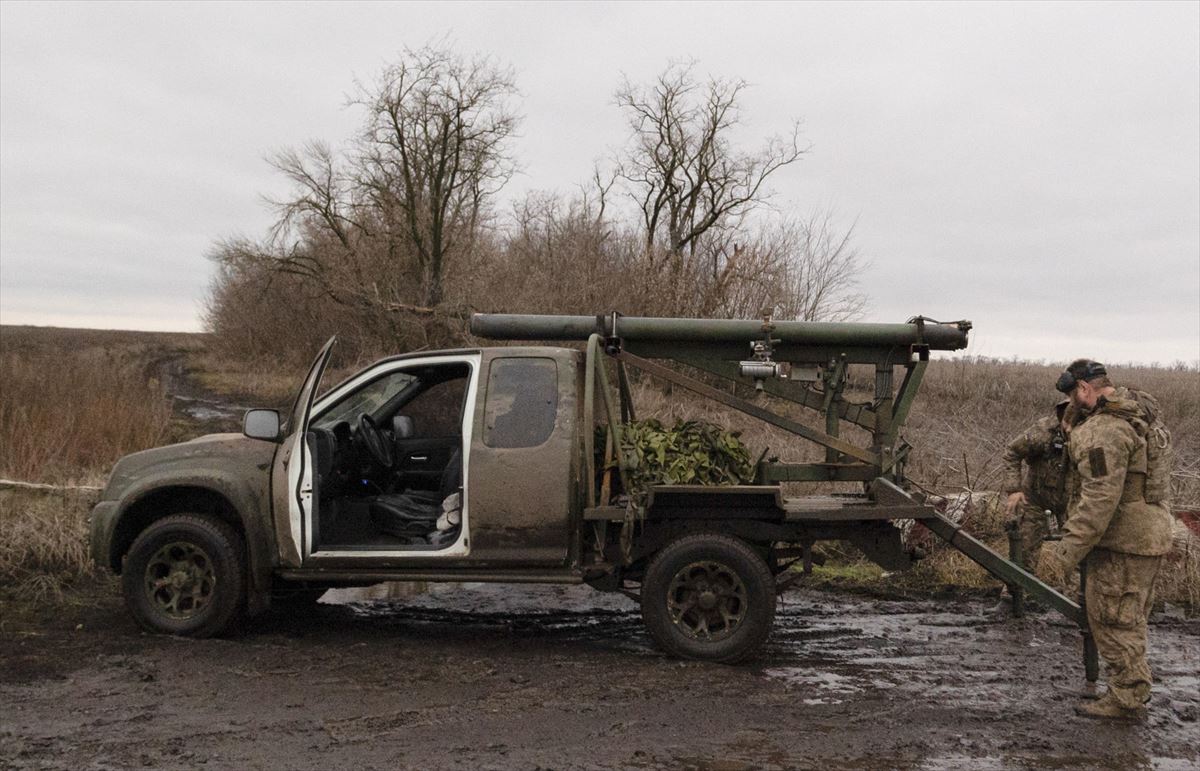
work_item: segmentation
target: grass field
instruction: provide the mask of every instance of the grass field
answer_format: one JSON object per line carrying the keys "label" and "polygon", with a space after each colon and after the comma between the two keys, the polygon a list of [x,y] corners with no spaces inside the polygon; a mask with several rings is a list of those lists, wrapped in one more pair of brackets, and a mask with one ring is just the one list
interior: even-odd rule
{"label": "grass field", "polygon": [[[110,466],[123,454],[211,431],[213,427],[189,418],[180,406],[198,396],[239,405],[285,406],[303,373],[220,359],[208,350],[205,335],[62,329],[0,326],[0,478],[67,486],[59,492],[0,490],[0,579],[44,595],[90,572],[84,547],[86,514],[96,491],[76,488],[102,485]],[[1052,386],[1059,367],[1017,362],[963,360],[933,361],[904,435],[914,448],[908,475],[929,489],[948,496],[977,496],[999,484],[1002,452],[1008,440],[1053,407],[1057,396]],[[1126,368],[1110,366],[1115,381],[1144,388],[1159,397],[1174,435],[1177,457],[1174,496],[1176,508],[1200,510],[1200,372],[1194,369]],[[752,454],[791,460],[818,460],[818,449],[787,433],[676,390],[668,395],[655,383],[644,381],[634,384],[640,416],[708,420],[742,432]],[[918,592],[997,586],[993,580],[958,554],[942,549],[903,577],[884,577],[848,550],[830,546],[827,576],[840,583],[851,579],[867,587],[887,582]],[[1164,596],[1196,609],[1200,604],[1196,547],[1181,536],[1186,555],[1163,584]],[[997,547],[1003,547],[1002,518],[995,507],[980,507],[968,528]],[[851,386],[850,399],[866,399],[869,373]],[[795,408],[792,417],[812,423],[814,418]],[[237,420],[228,418],[220,427],[228,430]]]}

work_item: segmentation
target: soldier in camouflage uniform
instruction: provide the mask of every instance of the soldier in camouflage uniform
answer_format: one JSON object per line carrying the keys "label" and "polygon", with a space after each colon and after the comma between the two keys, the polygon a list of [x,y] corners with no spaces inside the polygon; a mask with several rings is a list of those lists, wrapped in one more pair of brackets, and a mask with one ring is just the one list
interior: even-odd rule
{"label": "soldier in camouflage uniform", "polygon": [[1154,414],[1158,407],[1149,395],[1112,386],[1103,365],[1085,358],[1072,363],[1056,385],[1085,416],[1070,434],[1069,457],[1075,479],[1062,540],[1056,543],[1043,560],[1046,575],[1059,582],[1085,558],[1088,572],[1086,597],[1088,622],[1099,653],[1106,663],[1108,689],[1101,699],[1076,706],[1077,714],[1101,718],[1138,718],[1144,716],[1151,689],[1151,674],[1146,658],[1147,618],[1151,608],[1153,586],[1162,558],[1171,547],[1171,524],[1167,501],[1170,469],[1170,438]]}
{"label": "soldier in camouflage uniform", "polygon": [[1010,527],[1015,527],[1020,535],[1023,566],[1031,570],[1036,567],[1044,539],[1050,532],[1045,511],[1049,511],[1060,524],[1065,516],[1067,503],[1064,470],[1066,433],[1064,416],[1070,400],[1064,400],[1056,406],[1054,414],[1040,419],[1009,444],[1004,454],[1005,474],[1004,492],[1008,495],[1006,509]]}

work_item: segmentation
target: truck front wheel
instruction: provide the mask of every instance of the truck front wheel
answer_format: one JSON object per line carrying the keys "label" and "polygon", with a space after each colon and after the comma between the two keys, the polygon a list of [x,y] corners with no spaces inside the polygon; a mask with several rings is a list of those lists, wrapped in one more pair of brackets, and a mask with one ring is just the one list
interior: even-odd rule
{"label": "truck front wheel", "polygon": [[719,534],[694,534],[672,541],[653,557],[643,579],[641,601],[643,619],[652,637],[664,650],[682,657],[729,663],[740,660],[760,647],[770,633],[774,618],[776,597],[773,577],[762,557],[742,540]]}
{"label": "truck front wheel", "polygon": [[126,604],[139,623],[150,631],[194,637],[207,637],[221,633],[235,620],[242,605],[244,589],[244,562],[241,539],[229,525],[218,519],[200,514],[177,514],[155,521],[138,536],[127,554],[122,573],[122,586]]}

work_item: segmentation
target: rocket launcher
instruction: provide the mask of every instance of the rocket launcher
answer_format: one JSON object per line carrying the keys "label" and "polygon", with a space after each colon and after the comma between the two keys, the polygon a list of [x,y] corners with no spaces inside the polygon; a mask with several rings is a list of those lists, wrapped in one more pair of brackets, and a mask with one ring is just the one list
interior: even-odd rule
{"label": "rocket launcher", "polygon": [[[1027,592],[1079,625],[1084,637],[1085,673],[1090,684],[1096,681],[1099,666],[1083,608],[1014,562],[996,553],[928,504],[923,494],[912,492],[904,478],[904,463],[911,447],[899,437],[933,351],[955,351],[967,347],[970,321],[942,323],[919,315],[902,324],[775,321],[768,316],[758,320],[627,317],[615,313],[596,316],[477,314],[471,318],[470,331],[480,337],[517,341],[587,341],[585,384],[585,420],[591,425],[595,401],[603,401],[618,448],[620,424],[635,417],[625,368],[632,366],[825,447],[825,460],[817,463],[759,462],[754,486],[728,488],[721,494],[729,497],[761,495],[762,486],[785,482],[863,482],[866,494],[791,500],[787,516],[800,520],[856,528],[873,521],[914,519],[1015,590]],[[714,375],[823,414],[824,431],[794,420],[762,399],[741,399],[730,389],[711,386]],[[851,364],[874,367],[874,395],[870,401],[851,402],[842,395]],[[605,359],[615,360],[620,398],[611,397]],[[865,430],[870,442],[855,444],[842,437],[845,425]],[[705,381],[656,360],[687,366],[709,376]],[[586,431],[586,463],[592,460],[591,431]],[[676,486],[662,492],[679,497],[690,491]],[[856,540],[860,548],[869,549],[870,541]]]}
{"label": "rocket launcher", "polygon": [[[914,519],[1008,585],[1015,595],[1026,591],[1079,625],[1084,638],[1085,674],[1090,685],[1097,682],[1098,660],[1083,608],[1017,564],[991,550],[910,490],[904,481],[904,463],[911,447],[899,436],[933,351],[959,351],[967,346],[970,321],[943,323],[919,316],[901,324],[774,321],[767,315],[761,321],[632,317],[613,314],[594,316],[559,316],[476,314],[471,321],[472,334],[502,340],[588,341],[585,368],[585,422],[592,425],[597,389],[602,397],[611,431],[620,447],[620,424],[635,417],[625,368],[630,365],[825,447],[825,460],[817,463],[758,462],[755,485],[789,482],[862,482],[866,491],[864,495],[801,499],[789,505],[789,516],[818,523],[864,529],[869,520]],[[742,384],[823,414],[824,432],[793,419],[759,399],[751,401],[655,360],[685,365],[711,376]],[[874,367],[874,399],[853,403],[842,396],[850,364]],[[604,358],[615,360],[619,389],[619,409],[610,393]],[[849,443],[840,433],[845,424],[867,431],[870,444]],[[585,432],[589,478],[593,478],[591,430]],[[763,487],[731,488],[727,494],[753,495]],[[672,488],[664,493],[684,496],[687,488]],[[853,541],[862,548],[870,549],[870,538]],[[904,371],[898,389],[895,385],[897,370]],[[597,506],[591,491],[588,505]]]}
{"label": "rocket launcher", "polygon": [[[827,453],[823,463],[759,463],[757,482],[871,481],[883,475],[899,484],[903,479],[903,463],[910,447],[898,437],[924,373],[931,351],[952,351],[966,348],[971,322],[942,323],[918,315],[903,324],[778,321],[765,316],[760,320],[630,317],[614,313],[593,316],[474,314],[469,328],[475,336],[515,341],[591,341],[616,361],[623,417],[634,414],[628,398],[626,366],[632,366],[822,445]],[[718,387],[652,360],[664,360],[699,370],[707,375],[753,386],[757,390],[824,414],[824,432],[794,420],[755,401],[748,401]],[[852,402],[842,397],[850,365],[868,365],[874,368],[874,398],[868,402]],[[855,444],[841,437],[846,425],[866,430],[872,436],[869,445]],[[897,370],[904,372],[897,389]]]}

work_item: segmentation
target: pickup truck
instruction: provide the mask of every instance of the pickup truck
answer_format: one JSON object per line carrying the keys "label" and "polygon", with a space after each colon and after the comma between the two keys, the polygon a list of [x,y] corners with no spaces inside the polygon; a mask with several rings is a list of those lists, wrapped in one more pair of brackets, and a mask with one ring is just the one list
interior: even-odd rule
{"label": "pickup truck", "polygon": [[[871,453],[773,414],[635,356],[639,326],[615,316],[581,317],[604,334],[576,325],[515,329],[509,339],[588,339],[586,349],[517,345],[413,353],[382,359],[317,395],[334,340],[323,347],[298,391],[290,415],[259,408],[246,412],[242,434],[217,434],[130,455],[118,461],[91,517],[91,548],[94,562],[119,574],[128,611],[147,629],[178,635],[218,635],[241,616],[259,614],[281,598],[313,598],[329,588],[405,580],[588,584],[602,591],[623,591],[639,600],[650,636],[672,655],[733,662],[756,650],[770,633],[782,576],[818,539],[846,539],[889,570],[910,564],[892,520],[935,516],[902,488],[902,455],[885,446],[908,396],[883,393],[862,411],[831,395],[823,406],[841,419],[874,424],[876,440]],[[627,401],[625,363],[637,365],[832,447],[825,464],[778,468],[764,461],[753,484],[724,487],[662,484],[641,497],[600,481],[606,467],[626,469],[632,461],[618,450],[606,465],[594,437],[598,423],[616,430],[634,408]],[[769,389],[797,384],[774,382],[772,352],[801,366],[816,355],[811,344],[789,349],[768,320],[742,381]],[[875,368],[897,364],[920,371],[932,332],[918,323],[903,325],[917,342],[907,348],[883,339],[873,351],[900,351]],[[859,480],[863,493],[784,498],[780,480]],[[799,378],[825,377],[825,391],[841,388],[830,376],[839,364],[829,359]],[[800,325],[800,336],[838,347],[837,337],[820,337],[833,325]],[[676,335],[679,352],[707,345],[706,338]],[[714,330],[740,339],[757,322],[722,322],[741,326]],[[615,366],[620,376],[620,410],[605,371]],[[812,401],[811,383],[792,397]]]}

